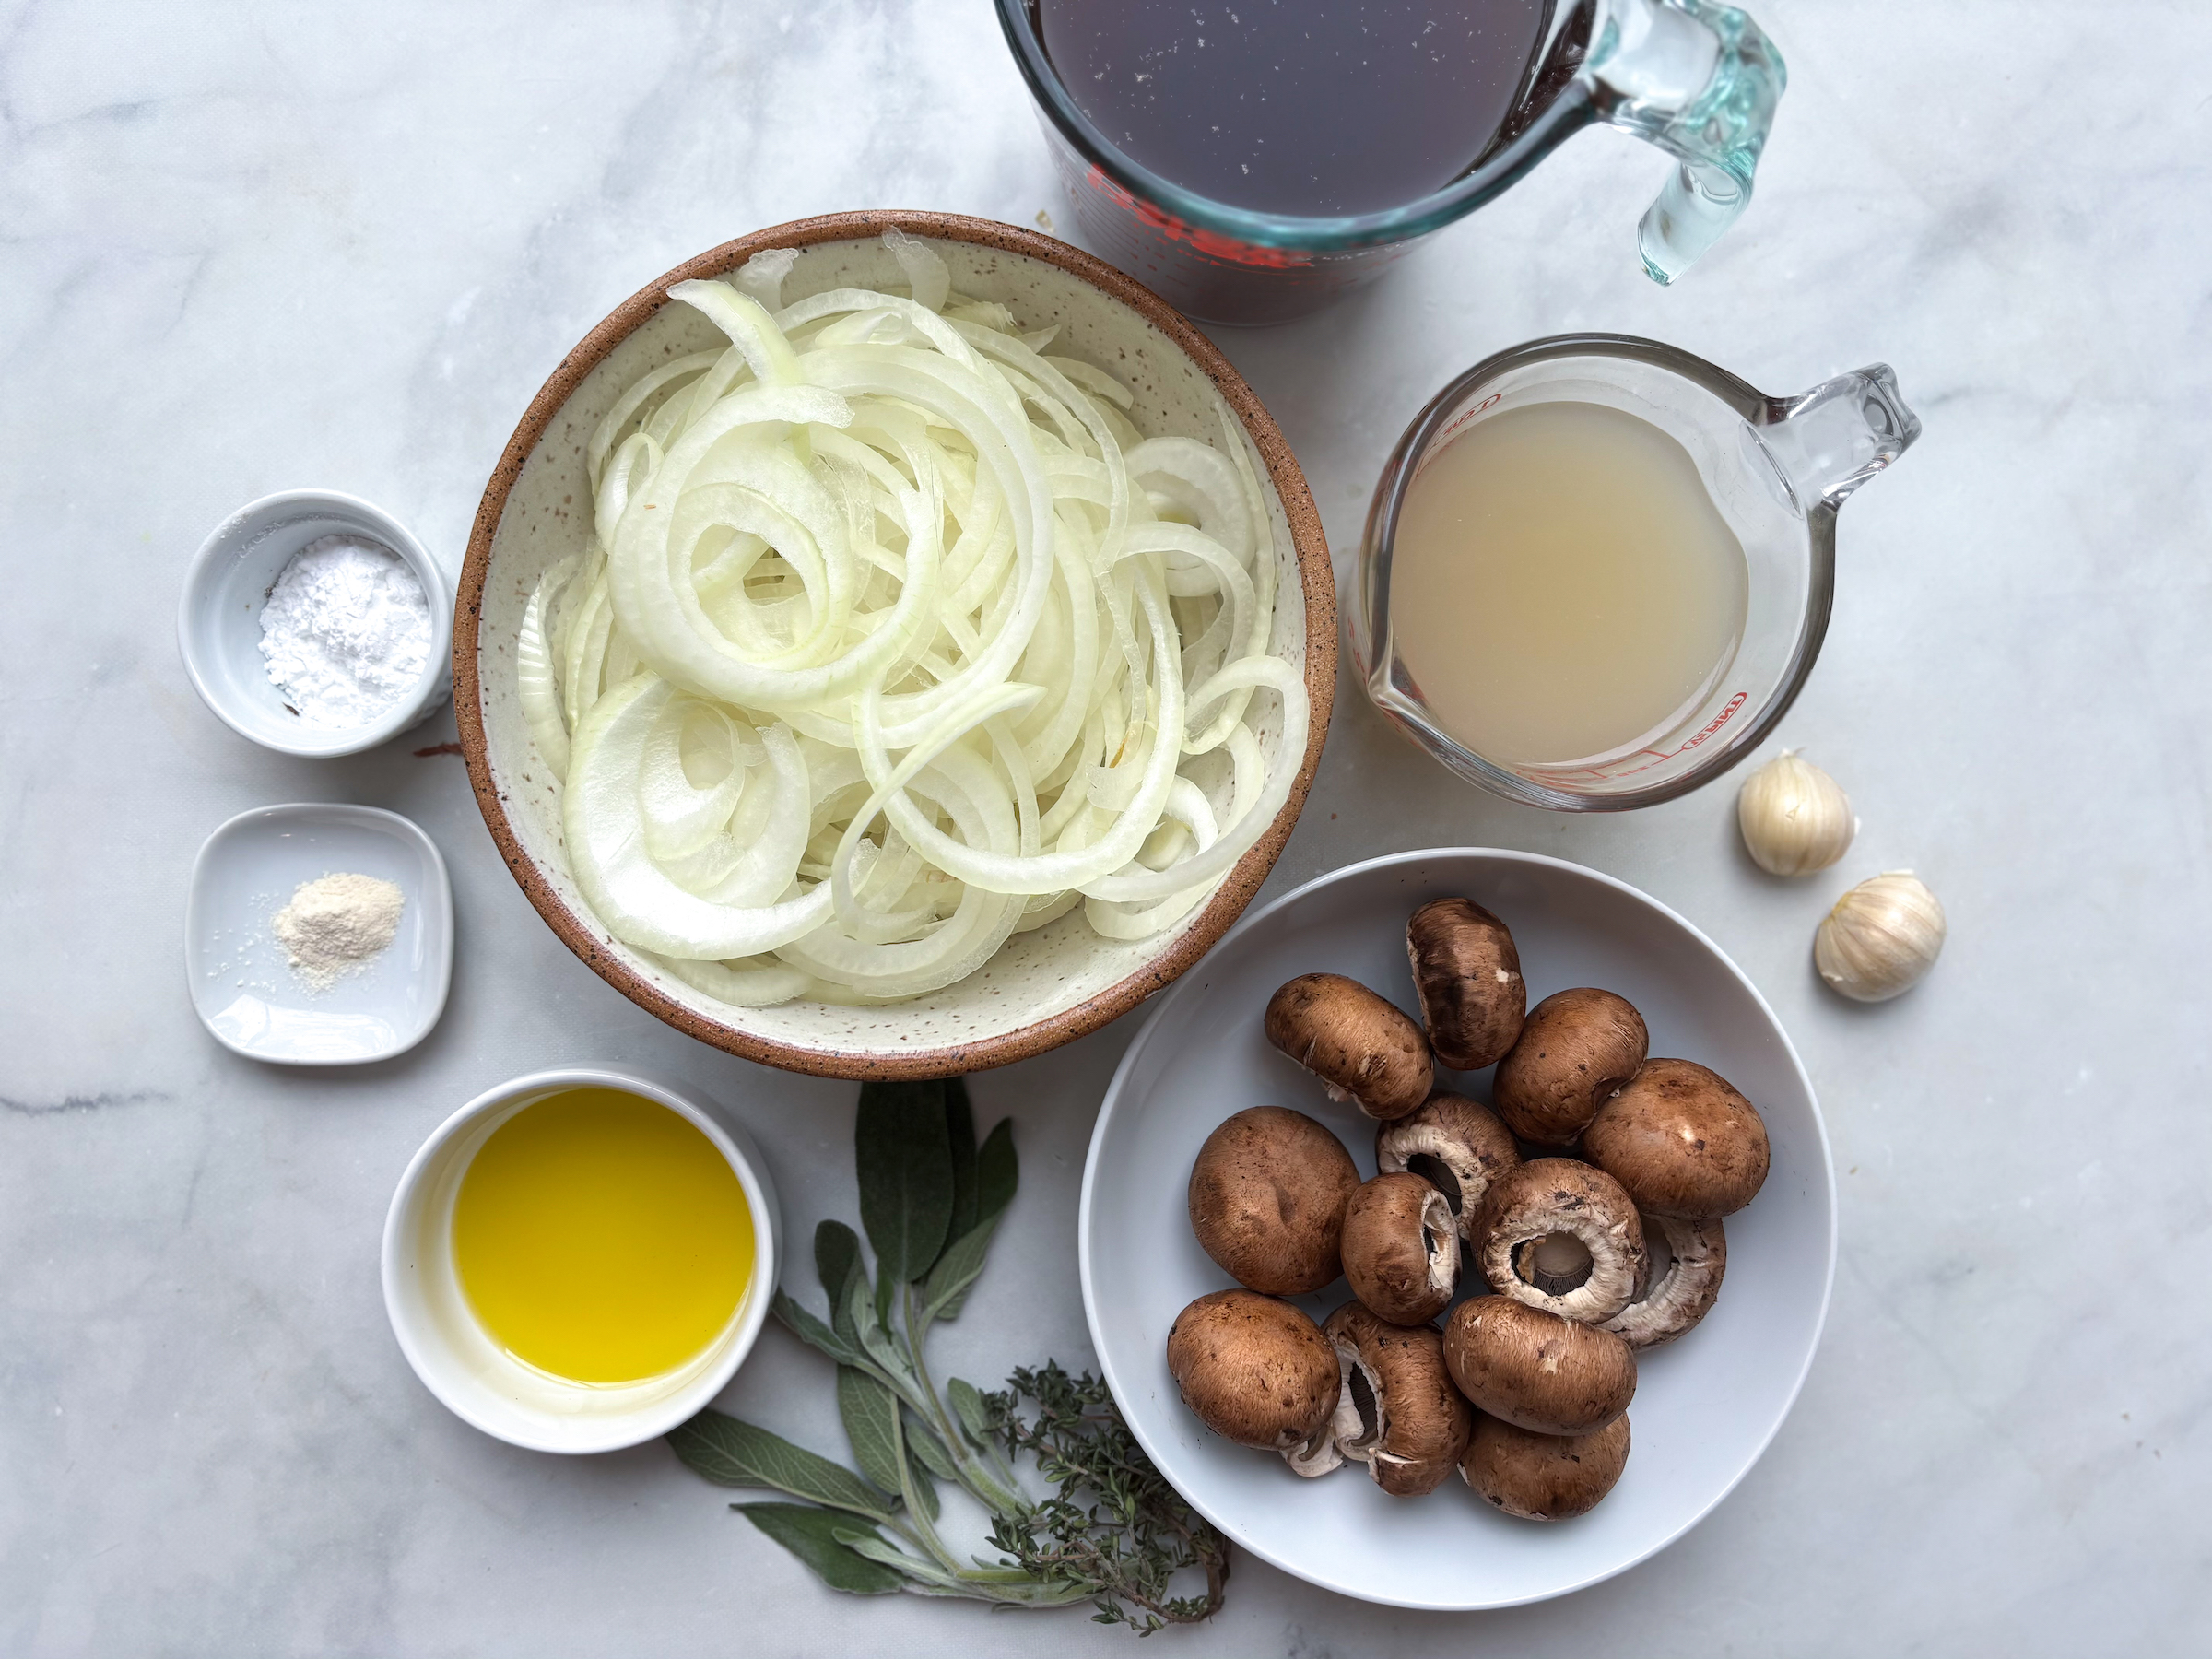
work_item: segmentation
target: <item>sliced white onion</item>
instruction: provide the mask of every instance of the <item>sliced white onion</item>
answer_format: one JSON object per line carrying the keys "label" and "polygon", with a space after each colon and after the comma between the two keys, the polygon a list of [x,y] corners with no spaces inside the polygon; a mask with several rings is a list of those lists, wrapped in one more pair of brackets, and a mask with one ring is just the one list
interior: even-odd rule
{"label": "sliced white onion", "polygon": [[547,630],[547,616],[552,598],[559,594],[581,562],[577,556],[569,555],[545,572],[526,606],[518,638],[516,657],[518,695],[531,737],[557,779],[566,775],[570,748]]}
{"label": "sliced white onion", "polygon": [[673,975],[719,1001],[736,1006],[769,1006],[786,1002],[806,994],[811,982],[804,971],[769,957],[742,962],[697,961],[660,955],[654,959]]}
{"label": "sliced white onion", "polygon": [[[582,899],[612,933],[710,998],[751,1006],[805,996],[866,1005],[926,994],[972,974],[1015,933],[1055,924],[1080,906],[1089,930],[1117,941],[1151,937],[1196,910],[1274,820],[1295,783],[1311,717],[1300,675],[1269,652],[1277,582],[1269,520],[1239,428],[1225,418],[1226,452],[1188,437],[1136,438],[1126,387],[1077,357],[1041,355],[1057,328],[1023,335],[1005,305],[955,294],[946,262],[926,241],[887,234],[912,297],[844,288],[784,303],[794,252],[759,253],[731,282],[683,282],[670,291],[715,323],[731,344],[655,368],[618,397],[586,445],[597,547],[548,571],[526,604],[517,658],[521,701],[538,752],[565,783],[562,828]],[[1248,712],[1262,691],[1282,708],[1272,772]],[[1200,780],[1221,781],[1228,751],[1230,804],[1218,813]]]}
{"label": "sliced white onion", "polygon": [[666,957],[718,961],[770,952],[822,924],[830,909],[828,885],[767,906],[718,903],[685,890],[654,863],[646,848],[641,781],[645,745],[654,721],[676,688],[657,677],[643,674],[604,695],[575,735],[564,802],[564,833],[571,867],[582,895],[603,923],[626,942]]}

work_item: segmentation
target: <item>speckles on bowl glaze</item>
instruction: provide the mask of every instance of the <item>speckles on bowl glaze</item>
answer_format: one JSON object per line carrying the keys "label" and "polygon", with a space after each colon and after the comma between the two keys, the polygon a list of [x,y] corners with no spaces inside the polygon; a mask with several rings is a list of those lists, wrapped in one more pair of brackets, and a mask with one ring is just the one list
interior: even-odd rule
{"label": "speckles on bowl glaze", "polygon": [[[456,605],[455,688],[464,751],[488,823],[520,886],[559,937],[614,986],[676,1028],[737,1054],[797,1070],[848,1077],[927,1076],[978,1069],[1036,1054],[1097,1028],[1176,978],[1236,919],[1264,879],[1302,806],[1327,725],[1335,668],[1335,590],[1319,519],[1289,449],[1241,378],[1198,333],[1147,291],[1088,255],[1018,227],[940,215],[879,213],[830,216],[764,230],[701,255],[633,296],[586,335],[533,402],[493,474],[477,517]],[[505,643],[516,634],[526,601],[545,569],[589,543],[582,441],[620,391],[653,364],[716,344],[722,337],[692,309],[664,300],[673,281],[729,274],[765,248],[800,250],[784,291],[794,298],[836,286],[904,283],[879,234],[890,225],[935,241],[961,290],[1006,303],[1027,324],[1061,323],[1054,349],[1111,367],[1132,391],[1139,429],[1220,441],[1223,407],[1241,422],[1267,504],[1284,593],[1300,592],[1304,605],[1281,604],[1272,649],[1303,667],[1314,712],[1298,786],[1273,828],[1207,902],[1163,937],[1132,943],[1099,939],[1075,912],[1013,940],[975,976],[931,996],[881,1009],[808,1003],[738,1011],[711,1000],[604,933],[577,895],[562,853],[559,789],[539,782]],[[1280,738],[1280,715],[1269,713],[1257,731],[1272,765]],[[535,786],[512,801],[500,784],[528,769]]]}

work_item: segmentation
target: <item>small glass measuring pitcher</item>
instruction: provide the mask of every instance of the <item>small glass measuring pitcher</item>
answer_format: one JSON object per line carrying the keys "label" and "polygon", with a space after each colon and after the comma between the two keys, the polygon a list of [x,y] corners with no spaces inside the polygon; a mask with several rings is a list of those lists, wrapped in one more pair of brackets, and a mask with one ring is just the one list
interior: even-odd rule
{"label": "small glass measuring pitcher", "polygon": [[[1420,198],[1387,209],[1334,218],[1256,212],[1211,199],[1141,165],[1104,135],[1061,77],[1046,51],[1039,0],[997,0],[1002,27],[1030,89],[1083,234],[1097,252],[1194,317],[1213,323],[1265,324],[1298,318],[1381,274],[1421,237],[1478,208],[1518,181],[1573,132],[1600,122],[1628,130],[1677,158],[1678,166],[1641,222],[1639,240],[1647,274],[1664,285],[1685,271],[1748,205],[1758,159],[1787,77],[1782,57],[1745,12],[1707,0],[1539,0],[1532,51],[1500,129],[1468,171]],[[1363,113],[1348,97],[1313,109],[1313,121],[1359,123]]]}
{"label": "small glass measuring pitcher", "polygon": [[[1613,335],[1570,335],[1537,340],[1496,355],[1454,379],[1412,422],[1385,466],[1371,506],[1344,627],[1370,699],[1423,748],[1459,775],[1512,800],[1563,811],[1619,811],[1671,799],[1722,773],[1758,747],[1786,712],[1810,672],[1827,629],[1832,597],[1835,525],[1841,501],[1916,441],[1922,423],[1901,400],[1892,370],[1881,363],[1837,377],[1796,396],[1771,397],[1711,363],[1657,341]],[[1406,494],[1425,460],[1482,420],[1545,402],[1595,403],[1656,425],[1686,450],[1712,502],[1742,546],[1747,579],[1742,631],[1696,694],[1660,727],[1609,753],[1559,764],[1535,764],[1479,755],[1443,730],[1394,643],[1391,605],[1393,551]],[[1483,649],[1482,618],[1466,618],[1466,650]]]}

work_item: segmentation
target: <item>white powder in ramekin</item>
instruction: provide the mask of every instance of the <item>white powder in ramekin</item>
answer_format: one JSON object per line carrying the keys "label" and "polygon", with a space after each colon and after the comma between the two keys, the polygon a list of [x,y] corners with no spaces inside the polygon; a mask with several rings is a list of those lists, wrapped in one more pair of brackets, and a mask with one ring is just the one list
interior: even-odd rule
{"label": "white powder in ramekin", "polygon": [[307,545],[285,565],[262,611],[262,649],[271,681],[306,724],[331,729],[357,728],[379,718],[419,682],[427,664],[433,628],[423,586],[403,559],[385,547],[350,535],[330,535]]}

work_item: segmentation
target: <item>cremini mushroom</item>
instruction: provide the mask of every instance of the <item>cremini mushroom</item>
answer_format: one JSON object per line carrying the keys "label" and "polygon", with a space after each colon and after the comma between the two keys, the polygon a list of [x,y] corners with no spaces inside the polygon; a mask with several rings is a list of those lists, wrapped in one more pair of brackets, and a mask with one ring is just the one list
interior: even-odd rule
{"label": "cremini mushroom", "polygon": [[1167,1363],[1185,1404],[1209,1429],[1241,1446],[1280,1452],[1301,1446],[1332,1416],[1339,1394],[1339,1365],[1334,1347],[1310,1317],[1290,1303],[1241,1288],[1215,1292],[1194,1300],[1175,1319],[1167,1340]]}
{"label": "cremini mushroom", "polygon": [[1425,1324],[1451,1302],[1459,1266],[1459,1230],[1443,1194],[1416,1173],[1401,1172],[1379,1175],[1355,1191],[1345,1210],[1342,1250],[1345,1277],[1357,1298],[1377,1315],[1401,1325]]}
{"label": "cremini mushroom", "polygon": [[1471,1239],[1471,1228],[1490,1183],[1500,1174],[1519,1165],[1521,1159],[1512,1133],[1490,1109],[1459,1095],[1437,1090],[1414,1113],[1378,1126],[1375,1149],[1377,1168],[1382,1172],[1409,1171],[1421,1176],[1442,1194],[1454,1217],[1463,1241]]}
{"label": "cremini mushroom", "polygon": [[1570,1145],[1585,1128],[1605,1100],[1631,1078],[1647,1053],[1648,1031],[1641,1015],[1627,1000],[1608,991],[1585,987],[1562,991],[1544,999],[1528,1014],[1517,1041],[1499,1064],[1492,1088],[1495,1110],[1516,1134],[1530,1141],[1557,1146]]}
{"label": "cremini mushroom", "polygon": [[1433,1065],[1428,1041],[1419,1026],[1401,1010],[1359,982],[1334,973],[1308,973],[1290,980],[1274,994],[1265,1012],[1265,1031],[1271,1043],[1322,1079],[1333,1100],[1352,1101],[1370,1117],[1389,1121],[1413,1112],[1428,1097],[1433,1083]]}
{"label": "cremini mushroom", "polygon": [[1449,1476],[1466,1445],[1474,1416],[1452,1382],[1443,1357],[1441,1337],[1432,1325],[1406,1326],[1388,1322],[1356,1300],[1335,1310],[1322,1327],[1340,1358],[1341,1394],[1357,1430],[1340,1436],[1336,1443],[1339,1456],[1365,1463],[1378,1486],[1394,1496],[1416,1496],[1430,1491]]}
{"label": "cremini mushroom", "polygon": [[1726,1265],[1726,1245],[1722,1219],[1645,1216],[1644,1227],[1650,1263],[1644,1288],[1634,1300],[1602,1324],[1638,1350],[1669,1342],[1695,1326],[1712,1308],[1719,1293]]}
{"label": "cremini mushroom", "polygon": [[1595,1115],[1584,1135],[1583,1154],[1617,1179],[1646,1214],[1688,1218],[1711,1218],[1730,1215],[1749,1203],[1762,1185],[1770,1166],[1770,1145],[1762,1119],[1748,1100],[1716,1073],[1687,1059],[1651,1059]]}
{"label": "cremini mushroom", "polygon": [[1625,1412],[1593,1432],[1570,1437],[1535,1433],[1484,1413],[1478,1415],[1459,1467],[1469,1487],[1492,1506],[1517,1518],[1546,1522],[1570,1519],[1587,1512],[1607,1495],[1620,1478],[1630,1449],[1630,1421]]}
{"label": "cremini mushroom", "polygon": [[1505,1172],[1490,1184],[1471,1240],[1476,1262],[1493,1290],[1533,1308],[1587,1324],[1604,1323],[1630,1305],[1645,1276],[1647,1258],[1643,1229],[1632,1197],[1605,1171],[1570,1158],[1549,1157],[1531,1160]]}
{"label": "cremini mushroom", "polygon": [[1453,1070],[1469,1071],[1491,1065],[1512,1048],[1519,1034],[1527,1010],[1526,989],[1514,943],[1505,924],[1483,907],[1465,898],[1444,898],[1426,903],[1413,912],[1406,932],[1414,983],[1429,1041],[1438,1061]]}
{"label": "cremini mushroom", "polygon": [[1529,1009],[1519,1038],[1499,1063],[1490,1101],[1515,1135],[1550,1147],[1571,1144],[1615,1090],[1636,1075],[1651,1038],[1641,1015],[1626,997],[1587,986],[1556,992]]}
{"label": "cremini mushroom", "polygon": [[1340,1276],[1339,1250],[1346,1204],[1360,1182],[1351,1156],[1334,1134],[1311,1117],[1284,1107],[1260,1105],[1233,1114],[1209,1134],[1194,1164],[1186,1200],[1194,1234],[1211,1259],[1240,1284],[1269,1295],[1288,1296],[1318,1290]]}
{"label": "cremini mushroom", "polygon": [[1569,1436],[1591,1433],[1625,1411],[1636,1389],[1636,1363],[1632,1350],[1618,1335],[1492,1294],[1465,1301],[1453,1308],[1443,1330],[1443,1349],[1451,1375],[1463,1394],[1479,1410],[1536,1433]]}

